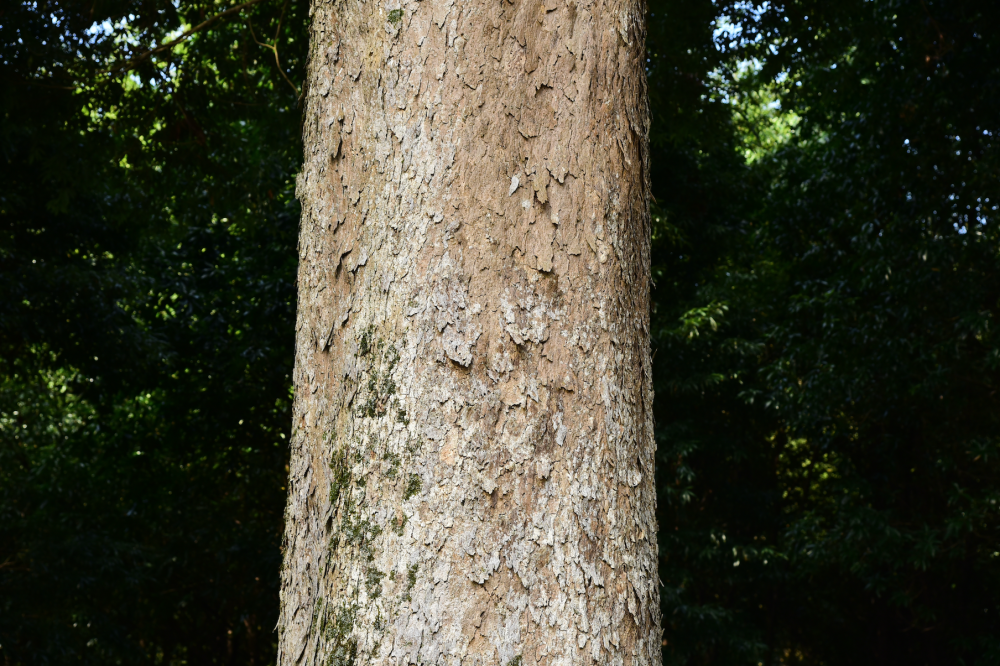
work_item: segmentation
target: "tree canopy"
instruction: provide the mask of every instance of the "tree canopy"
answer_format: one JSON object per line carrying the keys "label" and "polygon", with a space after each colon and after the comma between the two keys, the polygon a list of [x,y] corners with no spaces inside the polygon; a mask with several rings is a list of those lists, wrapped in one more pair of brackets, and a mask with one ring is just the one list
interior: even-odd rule
{"label": "tree canopy", "polygon": [[146,53],[220,10],[210,4],[118,3],[29,3],[6,7],[0,17],[3,105],[0,217],[0,309],[0,591],[0,643],[5,663],[265,663],[273,651],[289,406],[297,208],[292,194],[299,158],[297,93],[279,73],[274,53],[255,40],[276,45],[283,67],[300,68],[305,49],[305,7],[262,3],[215,22],[171,49]]}
{"label": "tree canopy", "polygon": [[[658,104],[661,151],[652,156],[661,225],[656,337],[661,478],[661,555],[669,659],[679,663],[995,663],[1000,657],[997,635],[998,368],[994,318],[998,315],[997,145],[1000,62],[992,29],[999,8],[978,2],[856,2],[837,3],[703,4],[716,32],[702,29],[701,42],[714,38],[714,52],[677,33],[667,6],[660,38],[654,10],[651,45],[714,55],[700,61],[700,97],[674,109]],[[650,84],[666,91],[686,85],[672,52],[657,53]],[[717,126],[703,133],[670,116],[684,110],[695,124],[712,117]]]}
{"label": "tree canopy", "polygon": [[[664,654],[669,664],[993,664],[1000,661],[1000,410],[998,406],[1000,271],[997,177],[1000,173],[1000,5],[982,0],[873,0],[764,2],[651,0],[648,10],[648,78],[652,116],[653,334]],[[300,113],[309,9],[306,2],[88,2],[11,2],[0,11],[0,290],[0,596],[0,652],[6,664],[123,663],[269,663],[274,657],[294,320]]]}

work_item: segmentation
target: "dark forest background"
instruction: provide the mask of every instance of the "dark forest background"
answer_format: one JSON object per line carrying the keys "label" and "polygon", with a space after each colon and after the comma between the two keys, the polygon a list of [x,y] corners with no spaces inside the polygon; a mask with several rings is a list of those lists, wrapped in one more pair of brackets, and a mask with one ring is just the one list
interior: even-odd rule
{"label": "dark forest background", "polygon": [[[654,330],[664,662],[671,665],[1000,665],[1000,222],[1000,4],[992,0],[773,0],[649,0],[648,70],[652,113]],[[307,50],[308,4],[304,1],[37,0],[0,5],[0,662],[5,666],[45,664],[273,664],[290,405],[298,209],[292,191],[301,153],[299,103]]]}

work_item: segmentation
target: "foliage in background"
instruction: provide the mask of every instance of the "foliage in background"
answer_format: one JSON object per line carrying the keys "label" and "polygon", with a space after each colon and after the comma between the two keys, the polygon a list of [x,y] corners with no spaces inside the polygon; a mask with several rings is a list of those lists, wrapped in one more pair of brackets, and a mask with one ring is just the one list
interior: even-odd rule
{"label": "foliage in background", "polygon": [[[705,3],[701,32],[685,35],[676,29],[679,11],[670,3],[654,4],[650,47],[676,80],[701,81],[704,89],[682,106],[722,120],[703,135],[676,131],[662,109],[654,173],[672,159],[671,176],[653,189],[671,233],[658,240],[655,343],[659,437],[662,579],[668,663],[991,664],[1000,662],[1000,506],[1000,436],[996,323],[1000,301],[1000,231],[997,227],[1000,112],[999,6],[984,1],[798,2]],[[690,270],[678,281],[678,265]]]}
{"label": "foliage in background", "polygon": [[2,107],[0,182],[0,492],[0,657],[4,664],[128,663],[263,664],[273,661],[288,420],[297,222],[292,180],[299,158],[297,93],[276,68],[274,53],[254,41],[275,38],[283,66],[300,72],[305,49],[304,6],[264,2],[194,34],[175,48],[142,54],[221,11],[215,3],[42,2],[7,5],[0,15],[0,103]]}
{"label": "foliage in background", "polygon": [[[666,664],[991,664],[1000,662],[1000,554],[996,319],[1000,305],[1000,232],[997,227],[1000,112],[1000,7],[985,0],[800,0],[754,4],[729,0],[651,0],[648,66],[652,113],[653,311],[664,654]],[[291,187],[300,156],[298,103],[306,50],[307,2],[258,0],[230,12],[223,3],[89,1],[21,3],[0,9],[0,150],[0,331],[0,652],[6,664],[264,664],[273,661],[293,334],[297,215]]]}

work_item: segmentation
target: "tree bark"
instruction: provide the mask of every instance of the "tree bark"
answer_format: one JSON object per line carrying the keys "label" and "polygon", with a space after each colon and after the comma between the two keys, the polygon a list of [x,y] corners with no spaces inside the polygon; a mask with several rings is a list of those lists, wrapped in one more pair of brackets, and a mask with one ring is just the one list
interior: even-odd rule
{"label": "tree bark", "polygon": [[644,7],[636,0],[413,0],[314,2],[304,128],[305,160],[297,191],[302,203],[294,413],[281,600],[279,664],[499,664],[660,664],[660,645],[649,342],[648,112],[644,70]]}

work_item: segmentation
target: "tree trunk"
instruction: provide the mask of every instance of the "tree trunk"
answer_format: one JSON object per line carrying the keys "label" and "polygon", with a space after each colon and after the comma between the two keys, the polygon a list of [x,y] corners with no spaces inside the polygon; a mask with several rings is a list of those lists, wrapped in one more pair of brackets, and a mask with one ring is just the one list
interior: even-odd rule
{"label": "tree trunk", "polygon": [[548,0],[445,0],[314,3],[304,134],[306,156],[297,191],[302,203],[294,416],[281,601],[279,664],[466,664],[471,665],[660,664],[660,644],[648,317],[649,233],[643,6],[635,0],[565,3]]}

